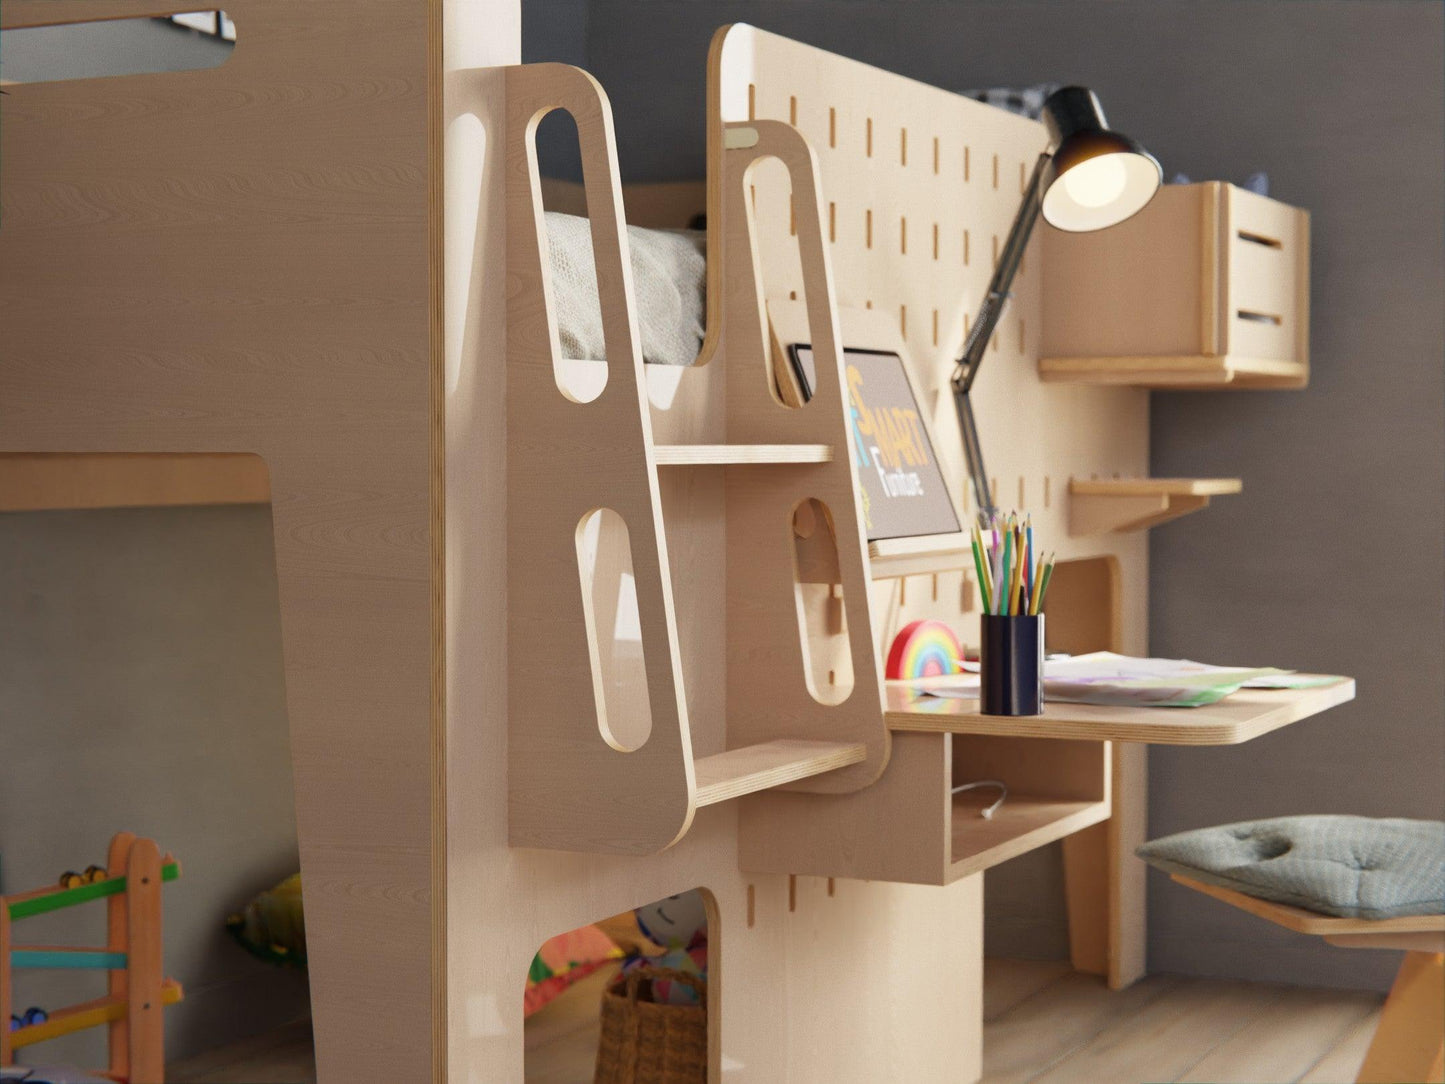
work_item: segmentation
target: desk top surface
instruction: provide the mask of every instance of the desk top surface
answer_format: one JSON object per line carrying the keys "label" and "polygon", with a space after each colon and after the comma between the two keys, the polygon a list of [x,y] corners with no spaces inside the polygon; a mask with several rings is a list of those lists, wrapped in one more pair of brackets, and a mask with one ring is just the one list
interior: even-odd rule
{"label": "desk top surface", "polygon": [[1355,681],[1341,676],[1330,683],[1302,690],[1242,689],[1212,705],[1193,708],[1116,707],[1059,702],[1047,703],[1039,716],[994,716],[981,714],[978,699],[929,696],[920,691],[919,682],[899,681],[888,682],[886,720],[890,730],[1186,745],[1225,745],[1242,743],[1355,698]]}

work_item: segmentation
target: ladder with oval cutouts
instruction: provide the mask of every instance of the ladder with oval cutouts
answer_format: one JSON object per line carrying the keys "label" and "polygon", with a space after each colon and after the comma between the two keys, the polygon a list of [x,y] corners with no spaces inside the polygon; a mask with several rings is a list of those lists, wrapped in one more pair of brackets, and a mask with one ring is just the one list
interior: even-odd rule
{"label": "ladder with oval cutouts", "polygon": [[[888,753],[879,667],[873,646],[856,481],[845,449],[848,426],[817,174],[809,144],[788,125],[758,125],[754,143],[730,150],[719,167],[732,235],[709,262],[710,275],[729,262],[725,315],[710,321],[710,337],[699,365],[681,369],[642,365],[609,106],[597,81],[577,69],[547,64],[507,70],[507,274],[509,835],[512,845],[610,853],[652,854],[680,840],[698,809],[771,788],[836,794],[864,787],[881,775]],[[744,175],[760,157],[779,158],[791,172],[804,222],[803,251],[819,289],[808,299],[819,378],[805,409],[787,407],[774,385],[763,299],[754,267],[731,254],[749,251]],[[561,359],[534,142],[539,119],[557,107],[572,113],[580,140],[607,362]]]}

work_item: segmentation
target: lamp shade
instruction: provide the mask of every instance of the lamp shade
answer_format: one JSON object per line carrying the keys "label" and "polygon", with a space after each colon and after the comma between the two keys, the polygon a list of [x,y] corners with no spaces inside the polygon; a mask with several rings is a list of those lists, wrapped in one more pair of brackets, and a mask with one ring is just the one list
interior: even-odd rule
{"label": "lamp shade", "polygon": [[1109,129],[1097,97],[1087,88],[1069,85],[1053,93],[1043,104],[1043,119],[1049,131],[1053,154],[1047,168],[1041,210],[1046,222],[1068,232],[1086,232],[1106,228],[1133,216],[1151,200],[1162,183],[1162,170],[1156,159],[1132,139]]}

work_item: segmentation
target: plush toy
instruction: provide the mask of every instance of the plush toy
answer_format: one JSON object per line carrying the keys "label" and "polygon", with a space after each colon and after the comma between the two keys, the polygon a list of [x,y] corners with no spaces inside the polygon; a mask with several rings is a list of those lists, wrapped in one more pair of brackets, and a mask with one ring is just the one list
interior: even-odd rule
{"label": "plush toy", "polygon": [[[661,956],[635,956],[624,965],[624,973],[643,967],[669,968],[696,975],[705,982],[707,971],[707,918],[706,907],[700,892],[694,890],[634,909],[639,927],[646,937],[666,950]],[[688,985],[660,978],[652,982],[653,1000],[659,1003],[686,1005],[698,1004],[698,994]]]}
{"label": "plush toy", "polygon": [[268,961],[306,968],[306,949],[300,873],[296,873],[252,900],[242,913],[230,916],[226,921],[227,928],[240,944],[259,957]]}

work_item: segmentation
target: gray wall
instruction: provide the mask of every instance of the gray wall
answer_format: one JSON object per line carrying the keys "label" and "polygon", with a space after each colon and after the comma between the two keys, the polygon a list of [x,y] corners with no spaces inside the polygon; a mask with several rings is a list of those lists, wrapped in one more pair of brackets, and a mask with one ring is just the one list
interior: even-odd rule
{"label": "gray wall", "polygon": [[[270,510],[247,507],[0,514],[0,892],[14,893],[50,883],[64,870],[105,863],[109,837],[123,828],[151,837],[181,860],[184,874],[164,895],[165,969],[186,988],[186,1001],[167,1010],[167,1056],[179,1057],[308,1015],[305,974],[281,970],[247,955],[223,930],[223,919],[252,896],[298,868]],[[14,928],[20,943],[104,944],[105,908],[89,905],[23,921]],[[17,972],[16,1004],[52,1007],[101,995],[105,980],[96,972]],[[97,1029],[23,1051],[37,1062],[104,1063],[103,1031]]]}
{"label": "gray wall", "polygon": [[[1151,534],[1153,651],[1163,655],[1296,666],[1358,675],[1358,702],[1239,749],[1155,751],[1151,771],[1153,835],[1249,817],[1316,811],[1440,818],[1445,813],[1442,628],[1445,430],[1442,375],[1442,4],[1412,0],[1056,0],[1050,2],[825,0],[590,0],[586,57],[612,99],[625,181],[703,177],[704,65],[712,30],[741,20],[952,89],[1063,79],[1095,87],[1116,124],[1157,152],[1168,173],[1238,180],[1258,169],[1269,171],[1275,196],[1313,211],[1313,379],[1305,393],[1172,393],[1153,397],[1153,471],[1160,475],[1242,475],[1246,492]],[[1151,884],[1150,962],[1153,969],[1226,974],[1287,982],[1381,986],[1395,965],[1390,953],[1345,952],[1283,933],[1156,878]],[[1056,854],[1044,852],[990,874],[988,934],[994,951],[1061,950],[1059,913],[1037,908],[1058,883]],[[523,48],[528,59],[559,58],[542,22],[526,22]],[[1389,581],[1380,575],[1381,524],[1390,524]]]}
{"label": "gray wall", "polygon": [[14,29],[0,33],[0,79],[18,82],[50,81],[98,76],[198,69],[219,66],[232,54],[232,44],[208,35],[154,19],[140,18],[57,26]]}

